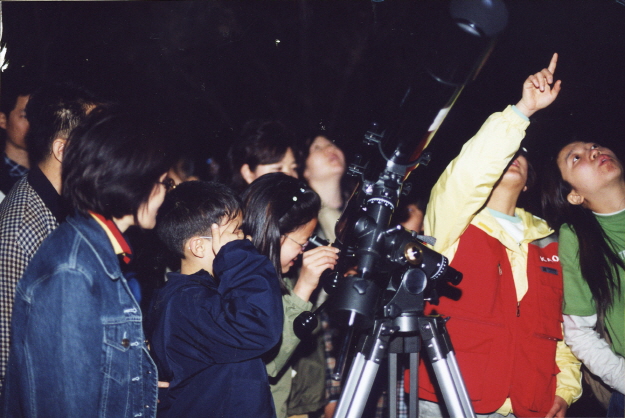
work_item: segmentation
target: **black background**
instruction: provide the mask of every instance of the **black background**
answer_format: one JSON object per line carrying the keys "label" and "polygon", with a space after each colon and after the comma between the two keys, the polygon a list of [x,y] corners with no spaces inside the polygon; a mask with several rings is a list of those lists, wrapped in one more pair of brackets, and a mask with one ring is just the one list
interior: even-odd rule
{"label": "black background", "polygon": [[[431,31],[431,17],[447,5],[444,1],[324,1],[318,0],[265,1],[153,2],[2,2],[4,31],[2,41],[8,45],[9,72],[25,71],[37,79],[76,80],[102,96],[151,112],[171,132],[180,148],[191,149],[196,157],[221,159],[244,122],[252,118],[277,118],[288,124],[302,141],[312,131],[323,128],[346,152],[348,159],[358,152],[370,110],[376,106],[387,86],[410,71],[411,61],[402,55],[411,42],[418,42]],[[625,42],[625,5],[613,0],[508,0],[509,23],[477,79],[467,86],[431,144],[434,161],[427,167],[419,167],[410,180],[427,189],[489,114],[519,100],[523,79],[547,65],[553,52],[561,54],[556,74],[563,82],[563,91],[554,104],[534,117],[525,142],[536,162],[549,155],[574,132],[587,140],[597,141],[618,151],[622,150]],[[372,72],[382,60],[389,72]]]}

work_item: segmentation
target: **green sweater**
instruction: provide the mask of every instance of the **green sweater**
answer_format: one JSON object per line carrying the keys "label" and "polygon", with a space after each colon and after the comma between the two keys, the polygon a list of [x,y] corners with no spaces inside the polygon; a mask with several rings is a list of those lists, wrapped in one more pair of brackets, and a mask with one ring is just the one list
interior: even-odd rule
{"label": "green sweater", "polygon": [[[589,316],[597,313],[594,301],[590,290],[586,282],[582,277],[579,265],[579,247],[577,237],[568,225],[563,225],[560,230],[559,251],[560,260],[563,268],[564,286],[564,302],[563,313],[568,315]],[[612,350],[621,356],[625,355],[625,292],[621,291],[615,298],[612,306],[606,313],[605,322],[606,328],[612,340]],[[621,258],[625,258],[625,211],[610,215],[595,215],[601,226],[614,244],[617,253]],[[625,271],[619,267],[618,272],[625,287]]]}
{"label": "green sweater", "polygon": [[281,340],[279,344],[270,355],[266,366],[269,377],[270,386],[277,414],[277,418],[287,418],[287,402],[291,390],[292,374],[292,369],[289,361],[300,341],[293,331],[293,321],[301,312],[312,310],[312,303],[304,301],[292,292],[292,288],[288,280],[284,280],[291,293],[282,296],[284,315],[284,326]]}

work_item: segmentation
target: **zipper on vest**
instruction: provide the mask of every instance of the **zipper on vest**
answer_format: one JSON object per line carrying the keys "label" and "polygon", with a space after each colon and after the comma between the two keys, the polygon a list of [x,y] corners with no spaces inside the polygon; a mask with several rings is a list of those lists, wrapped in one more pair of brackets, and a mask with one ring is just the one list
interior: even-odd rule
{"label": "zipper on vest", "polygon": [[520,317],[520,302],[521,301],[517,302],[517,311],[516,316],[519,317]]}

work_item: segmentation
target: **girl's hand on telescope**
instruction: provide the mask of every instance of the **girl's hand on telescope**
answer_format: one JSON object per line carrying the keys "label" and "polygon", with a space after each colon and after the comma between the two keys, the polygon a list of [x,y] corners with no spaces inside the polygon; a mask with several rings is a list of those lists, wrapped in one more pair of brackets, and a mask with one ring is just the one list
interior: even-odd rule
{"label": "girl's hand on telescope", "polygon": [[305,301],[308,301],[313,291],[317,288],[321,274],[327,269],[333,269],[337,265],[339,249],[331,246],[321,246],[303,253],[302,266],[297,282],[294,288],[294,292]]}

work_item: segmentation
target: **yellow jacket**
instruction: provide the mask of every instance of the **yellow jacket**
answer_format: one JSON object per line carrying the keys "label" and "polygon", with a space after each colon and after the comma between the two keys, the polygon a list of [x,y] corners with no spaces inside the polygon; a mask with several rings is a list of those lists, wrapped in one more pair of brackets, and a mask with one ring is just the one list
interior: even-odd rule
{"label": "yellow jacket", "polygon": [[[451,263],[458,247],[459,239],[468,226],[472,224],[498,240],[506,247],[513,273],[517,297],[520,302],[527,290],[528,282],[526,272],[528,243],[554,233],[543,220],[519,208],[516,209],[516,216],[520,217],[524,225],[524,237],[521,243],[517,243],[500,225],[496,218],[484,207],[494,186],[519,148],[529,123],[528,119],[512,106],[508,106],[504,111],[493,114],[486,121],[475,136],[464,145],[459,155],[451,162],[433,187],[424,222],[425,234],[436,238],[434,249],[447,257]],[[581,396],[581,364],[562,340],[557,345],[556,362],[561,371],[557,377],[556,395],[562,397],[569,405]],[[509,398],[497,412],[506,415],[513,411]]]}

